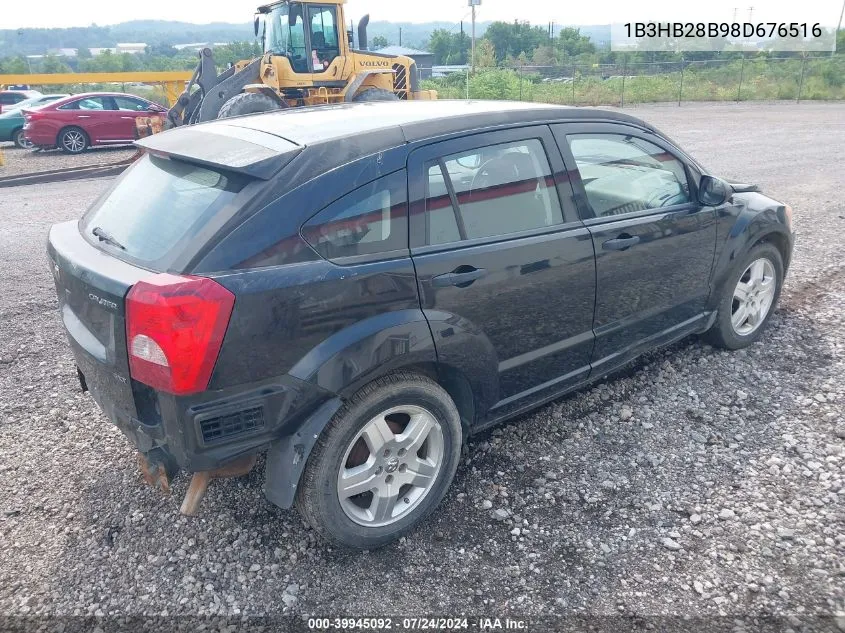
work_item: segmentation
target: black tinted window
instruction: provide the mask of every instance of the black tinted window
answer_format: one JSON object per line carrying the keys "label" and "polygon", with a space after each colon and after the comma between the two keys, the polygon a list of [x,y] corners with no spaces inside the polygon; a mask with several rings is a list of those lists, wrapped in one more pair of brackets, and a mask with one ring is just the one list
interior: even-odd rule
{"label": "black tinted window", "polygon": [[0,104],[5,105],[12,105],[24,100],[25,96],[20,94],[12,93],[2,93],[0,96]]}
{"label": "black tinted window", "polygon": [[605,134],[571,135],[567,137],[583,183],[588,201],[597,217],[610,216],[669,206],[689,202],[689,190],[684,166],[675,156],[655,144],[633,136]]}
{"label": "black tinted window", "polygon": [[207,168],[181,162],[146,155],[132,166],[109,192],[86,214],[83,223],[89,239],[94,228],[99,227],[126,248],[120,252],[142,262],[154,262],[162,258],[182,240],[188,238],[233,199],[244,183],[242,179]]}
{"label": "black tinted window", "polygon": [[381,253],[408,248],[406,176],[404,171],[386,176],[360,188],[333,203],[313,217],[302,228],[302,236],[326,259]]}
{"label": "black tinted window", "polygon": [[[562,213],[546,155],[541,142],[537,138],[509,143],[489,146],[449,156],[427,165],[427,210],[430,244],[442,244],[462,240],[505,235],[527,230],[552,226],[563,222]],[[458,206],[452,204],[452,193]]]}

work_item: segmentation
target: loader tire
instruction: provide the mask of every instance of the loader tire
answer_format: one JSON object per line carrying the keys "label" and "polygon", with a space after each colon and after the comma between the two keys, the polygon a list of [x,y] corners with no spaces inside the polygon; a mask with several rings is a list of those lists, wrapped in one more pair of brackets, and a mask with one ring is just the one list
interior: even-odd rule
{"label": "loader tire", "polygon": [[226,101],[220,109],[217,119],[267,112],[278,110],[284,108],[281,104],[270,96],[260,93],[254,93],[249,92],[238,94]]}
{"label": "loader tire", "polygon": [[388,101],[398,101],[399,99],[395,93],[381,88],[368,88],[358,93],[352,98],[352,102],[365,102]]}

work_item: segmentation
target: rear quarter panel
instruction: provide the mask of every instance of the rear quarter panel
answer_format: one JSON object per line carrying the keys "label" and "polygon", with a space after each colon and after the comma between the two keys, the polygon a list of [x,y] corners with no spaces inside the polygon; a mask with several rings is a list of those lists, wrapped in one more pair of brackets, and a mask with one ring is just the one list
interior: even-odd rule
{"label": "rear quarter panel", "polygon": [[[415,271],[409,253],[391,259],[339,265],[320,258],[300,236],[300,225],[326,206],[351,191],[379,177],[404,168],[406,151],[400,148],[360,159],[283,193],[234,228],[228,226],[227,233],[197,264],[195,270],[212,277],[236,294],[235,307],[209,388],[216,389],[288,374],[334,393],[349,393],[383,373],[413,363],[434,363],[436,359],[430,331],[420,308]],[[286,179],[298,171],[299,156],[267,188],[291,189]]]}

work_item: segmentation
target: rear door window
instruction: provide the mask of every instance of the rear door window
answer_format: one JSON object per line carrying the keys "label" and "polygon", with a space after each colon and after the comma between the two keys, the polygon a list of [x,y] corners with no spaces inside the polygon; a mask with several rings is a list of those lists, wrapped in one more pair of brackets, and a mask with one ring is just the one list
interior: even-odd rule
{"label": "rear door window", "polygon": [[357,189],[328,206],[303,225],[302,236],[324,258],[334,260],[346,257],[369,255],[385,255],[393,251],[408,250],[408,238],[406,176],[404,170],[381,178]]}
{"label": "rear door window", "polygon": [[62,105],[57,109],[66,110],[93,110],[97,111],[110,109],[105,104],[104,99],[100,97],[87,97]]}
{"label": "rear door window", "polygon": [[486,146],[446,157],[427,163],[427,185],[426,206],[429,244],[441,244],[504,235],[561,224],[563,219],[560,203],[551,174],[551,169],[540,139],[527,139],[514,142]]}
{"label": "rear door window", "polygon": [[154,264],[163,258],[183,240],[188,239],[196,233],[213,217],[228,205],[244,186],[246,179],[236,175],[175,160],[147,155],[141,158],[82,219],[83,232],[89,240],[96,241],[93,231],[98,228],[114,240],[107,245],[108,251],[118,256],[124,255],[140,263]]}

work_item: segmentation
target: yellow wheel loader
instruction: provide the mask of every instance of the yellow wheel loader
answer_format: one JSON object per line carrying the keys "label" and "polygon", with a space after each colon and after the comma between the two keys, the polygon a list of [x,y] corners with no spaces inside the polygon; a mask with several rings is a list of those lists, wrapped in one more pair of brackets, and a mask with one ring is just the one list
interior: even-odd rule
{"label": "yellow wheel loader", "polygon": [[264,55],[253,60],[240,61],[218,76],[211,49],[200,50],[200,61],[186,89],[168,115],[168,127],[197,123],[213,119],[301,106],[347,102],[422,99],[437,99],[436,91],[419,90],[419,74],[413,60],[407,57],[381,54],[367,50],[367,26],[370,16],[364,16],[358,26],[358,49],[352,49],[353,33],[345,30],[344,0],[297,1],[284,0],[259,7],[254,19],[255,33],[263,42]]}

